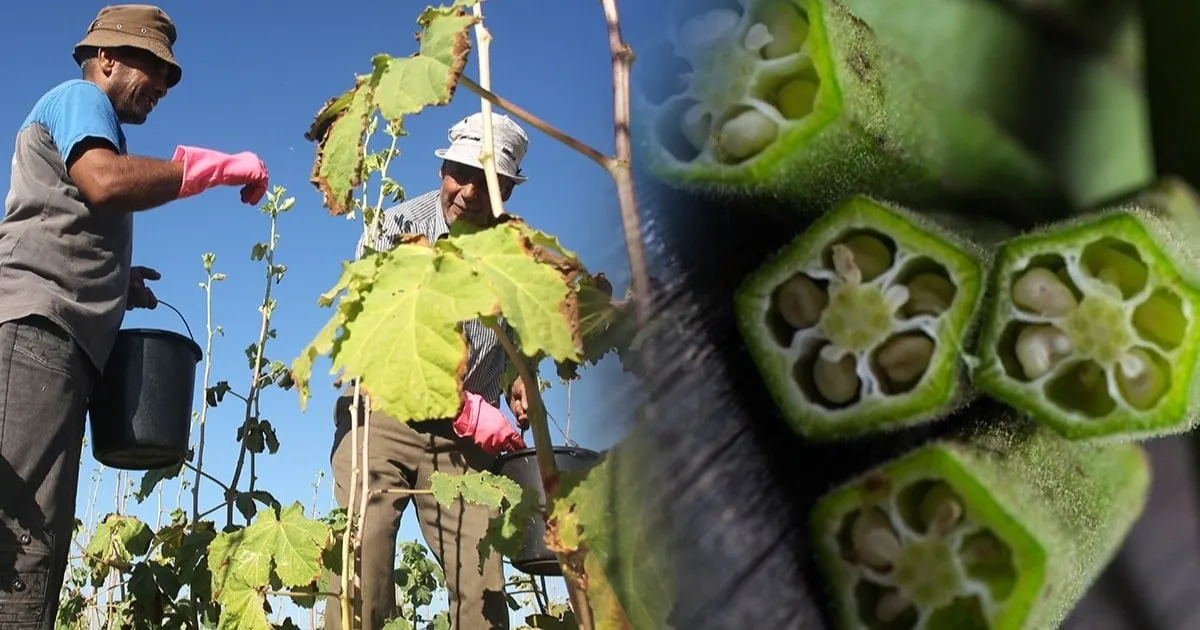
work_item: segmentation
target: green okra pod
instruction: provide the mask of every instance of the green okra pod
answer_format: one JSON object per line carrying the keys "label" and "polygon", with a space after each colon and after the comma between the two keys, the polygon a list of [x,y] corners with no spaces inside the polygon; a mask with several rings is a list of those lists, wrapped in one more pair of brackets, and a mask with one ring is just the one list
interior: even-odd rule
{"label": "green okra pod", "polygon": [[997,416],[974,434],[933,442],[876,467],[820,498],[811,515],[819,566],[828,581],[838,627],[847,630],[1041,630],[1058,627],[1111,558],[1144,508],[1150,475],[1146,454],[1139,444],[1091,444],[1066,440],[1046,428]]}
{"label": "green okra pod", "polygon": [[[883,44],[906,53],[933,89],[947,99],[997,123],[1041,159],[1052,172],[1068,201],[1076,207],[1089,207],[1106,198],[1149,183],[1155,174],[1146,95],[1139,77],[1140,63],[1119,63],[1115,53],[1100,51],[1088,54],[1064,45],[1059,36],[1031,27],[1030,21],[995,0],[927,0],[917,3],[897,3],[890,0],[844,0],[851,11],[863,19]],[[1139,46],[1141,35],[1136,19],[1124,19],[1133,46]],[[1056,0],[1037,4],[1060,5],[1072,3]]]}
{"label": "green okra pod", "polygon": [[978,388],[1072,439],[1110,438],[1127,439],[1183,432],[1193,427],[1197,397],[1197,357],[1200,350],[1200,286],[1196,281],[1194,254],[1185,241],[1183,223],[1162,212],[1144,206],[1124,205],[1045,227],[1005,242],[998,252],[990,277],[986,309],[977,346],[979,364],[973,378]]}
{"label": "green okra pod", "polygon": [[659,103],[638,99],[639,136],[648,166],[664,182],[705,192],[776,195],[794,201],[796,207],[826,206],[854,193],[870,194],[913,204],[944,197],[963,198],[987,197],[1023,201],[1046,198],[1054,193],[1052,181],[1042,164],[994,122],[942,99],[924,82],[910,59],[881,44],[869,28],[839,0],[706,0],[683,5],[670,26],[676,55],[689,61],[681,92]]}
{"label": "green okra pod", "polygon": [[764,381],[784,415],[804,437],[832,439],[915,425],[944,415],[969,399],[961,357],[983,294],[985,251],[921,215],[857,195],[821,217],[779,254],[751,275],[735,295],[738,326]]}

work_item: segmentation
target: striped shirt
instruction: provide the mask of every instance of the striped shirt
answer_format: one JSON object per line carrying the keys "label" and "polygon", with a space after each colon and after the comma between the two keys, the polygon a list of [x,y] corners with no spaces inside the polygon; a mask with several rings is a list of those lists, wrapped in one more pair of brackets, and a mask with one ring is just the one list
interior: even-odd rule
{"label": "striped shirt", "polygon": [[[467,368],[463,383],[464,390],[480,395],[492,405],[499,407],[501,392],[501,381],[507,366],[507,357],[494,332],[477,319],[463,323],[462,329],[469,348]],[[392,249],[401,235],[423,235],[432,242],[449,233],[449,228],[441,208],[440,191],[436,189],[384,210],[380,232],[373,248],[378,252]],[[356,246],[355,259],[361,258],[366,248],[365,233]],[[501,317],[499,326],[512,338],[511,330]]]}

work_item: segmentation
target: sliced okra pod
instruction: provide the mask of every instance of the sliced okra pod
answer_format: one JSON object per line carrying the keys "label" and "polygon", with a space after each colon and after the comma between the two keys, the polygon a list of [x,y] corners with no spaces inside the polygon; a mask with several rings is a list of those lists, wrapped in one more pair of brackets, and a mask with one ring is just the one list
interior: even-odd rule
{"label": "sliced okra pod", "polygon": [[998,252],[989,284],[988,302],[978,342],[979,367],[973,378],[978,388],[1072,439],[1107,437],[1130,438],[1182,432],[1192,428],[1200,335],[1200,287],[1196,284],[1192,257],[1180,243],[1180,224],[1161,213],[1129,205],[1049,226],[1007,241]]}
{"label": "sliced okra pod", "polygon": [[962,239],[923,216],[861,196],[853,197],[816,221],[782,252],[750,276],[735,296],[738,327],[777,405],[799,433],[811,438],[833,439],[916,424],[942,416],[970,398],[960,358],[983,294],[985,254],[972,242]]}
{"label": "sliced okra pod", "polygon": [[[647,163],[656,176],[671,184],[706,191],[784,195],[796,201],[828,205],[856,192],[912,202],[947,195],[1041,197],[1054,187],[1042,164],[994,122],[936,96],[907,58],[881,45],[870,29],[839,0],[678,0],[668,30],[674,53],[691,68],[683,73],[681,92],[656,102],[639,97],[636,118]],[[658,81],[655,90],[672,81]]]}
{"label": "sliced okra pod", "polygon": [[1097,445],[1066,440],[1049,429],[1003,419],[976,435],[934,442],[874,468],[820,498],[811,516],[819,565],[832,591],[838,628],[845,630],[1034,630],[1058,627],[1118,548],[1144,507],[1150,474],[1144,449],[1133,443]]}

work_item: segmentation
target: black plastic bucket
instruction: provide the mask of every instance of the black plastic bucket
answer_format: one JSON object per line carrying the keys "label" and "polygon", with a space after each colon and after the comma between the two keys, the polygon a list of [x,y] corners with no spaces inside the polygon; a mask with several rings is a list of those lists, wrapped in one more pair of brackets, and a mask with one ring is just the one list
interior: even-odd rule
{"label": "black plastic bucket", "polygon": [[176,465],[185,460],[188,446],[197,366],[203,356],[202,348],[191,338],[171,331],[152,329],[126,329],[119,332],[102,377],[96,385],[89,403],[94,458],[105,466],[127,470],[150,470]]}
{"label": "black plastic bucket", "polygon": [[[556,556],[545,544],[545,521],[541,513],[545,507],[545,497],[535,447],[504,454],[496,460],[495,473],[511,479],[523,488],[536,488],[539,496],[538,513],[531,515],[525,527],[522,549],[518,556],[509,559],[513,567],[529,575],[548,576],[561,576],[562,572]],[[601,453],[576,446],[554,446],[555,464],[560,471],[584,471],[600,463],[603,457]]]}

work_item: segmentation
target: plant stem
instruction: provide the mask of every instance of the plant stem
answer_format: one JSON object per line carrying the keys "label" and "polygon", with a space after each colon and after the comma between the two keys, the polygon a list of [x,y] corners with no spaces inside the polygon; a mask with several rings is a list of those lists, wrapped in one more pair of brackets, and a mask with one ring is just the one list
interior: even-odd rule
{"label": "plant stem", "polygon": [[529,412],[530,426],[533,433],[536,455],[547,501],[546,512],[552,511],[552,503],[558,483],[558,476],[553,453],[551,449],[551,439],[543,399],[536,385],[537,381],[534,377],[527,362],[505,332],[495,322],[487,324],[499,341],[509,359],[515,366],[519,376],[525,384],[526,394],[529,398],[530,406]]}
{"label": "plant stem", "polygon": [[[369,466],[369,449],[371,433],[371,400],[369,395],[363,398],[364,412],[362,447],[359,457],[359,466],[363,471],[359,476],[359,509],[356,515],[356,524],[353,533],[353,548],[357,555],[361,548],[365,527],[365,519],[370,497]],[[362,577],[356,571],[354,575],[357,581],[361,581]],[[361,593],[363,584],[358,584],[358,588]]]}
{"label": "plant stem", "polygon": [[206,270],[207,278],[204,288],[205,298],[206,331],[205,362],[201,391],[203,400],[201,409],[197,422],[198,431],[194,485],[192,489],[192,524],[193,532],[199,515],[200,481],[202,475],[206,438],[206,422],[208,410],[207,394],[210,384],[212,365],[212,348],[215,335],[213,326],[212,303],[213,274],[211,268]]}
{"label": "plant stem", "polygon": [[[652,295],[649,275],[647,270],[632,170],[631,107],[630,90],[631,68],[634,58],[633,50],[623,39],[616,0],[601,0],[607,26],[612,65],[614,109],[615,160],[611,161],[608,169],[616,185],[619,205],[628,254],[635,301],[635,311],[639,327],[648,325]],[[649,363],[647,355],[643,355],[643,363]]]}
{"label": "plant stem", "polygon": [[[479,157],[484,169],[493,216],[498,217],[503,215],[503,202],[500,190],[498,177],[495,167],[495,155],[492,113],[492,105],[487,99],[481,98],[481,111],[483,115],[483,150]],[[477,20],[474,29],[477,41],[481,88],[491,92],[490,62],[490,49],[491,35],[484,25],[481,5],[477,3],[471,8]]]}
{"label": "plant stem", "polygon": [[[275,271],[274,256],[277,239],[277,216],[273,211],[270,216],[270,237],[265,255],[267,269],[264,294],[260,309],[261,315],[260,331],[256,344],[256,350],[250,386],[246,398],[244,418],[242,426],[243,432],[239,453],[232,480],[228,486],[230,492],[236,492],[243,471],[248,450],[248,438],[246,431],[255,417],[255,403],[259,396],[262,373],[262,366],[272,313],[272,290]],[[234,508],[234,504],[231,499],[227,506],[226,520],[228,525],[232,525]]]}
{"label": "plant stem", "polygon": [[[545,514],[552,514],[558,486],[558,477],[544,403],[535,379],[528,364],[513,343],[496,323],[488,323],[489,327],[493,330],[510,360],[516,366],[519,376],[525,384],[525,390],[530,402],[529,417],[534,439],[534,444],[546,502]],[[574,554],[560,559],[568,591],[581,630],[593,630],[592,613],[588,595],[584,586],[585,582],[576,573],[577,568],[582,571],[582,554]],[[547,536],[554,534],[554,525],[547,519]]]}
{"label": "plant stem", "polygon": [[391,494],[414,495],[432,494],[434,492],[430,489],[419,489],[397,488],[378,488],[370,491],[370,496],[378,496]]}
{"label": "plant stem", "polygon": [[350,410],[351,422],[351,475],[350,486],[347,493],[347,531],[343,534],[342,551],[342,569],[340,577],[340,600],[342,620],[342,627],[348,630],[353,630],[353,621],[350,610],[350,576],[356,571],[352,561],[355,556],[351,551],[353,543],[349,527],[354,523],[355,507],[354,497],[359,475],[358,452],[358,441],[359,407],[361,400],[361,390],[359,381],[355,378],[354,385],[354,391]]}
{"label": "plant stem", "polygon": [[207,472],[202,472],[198,466],[196,466],[184,461],[183,466],[197,473],[197,480],[201,477],[205,478],[221,487],[224,491],[229,489],[224,482]]}
{"label": "plant stem", "polygon": [[476,83],[464,74],[459,77],[459,84],[498,107],[510,113],[519,119],[584,155],[609,171],[614,159],[570,136],[508,100],[495,94]]}
{"label": "plant stem", "polygon": [[293,598],[302,599],[325,597],[331,597],[335,594],[324,592],[305,592],[283,591],[266,591],[265,594],[269,595]]}

